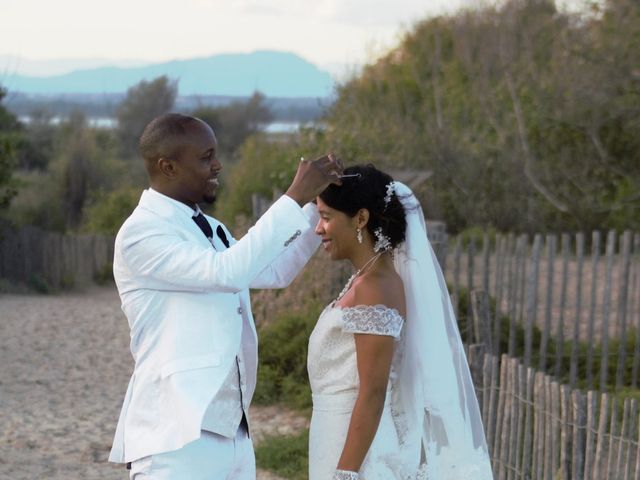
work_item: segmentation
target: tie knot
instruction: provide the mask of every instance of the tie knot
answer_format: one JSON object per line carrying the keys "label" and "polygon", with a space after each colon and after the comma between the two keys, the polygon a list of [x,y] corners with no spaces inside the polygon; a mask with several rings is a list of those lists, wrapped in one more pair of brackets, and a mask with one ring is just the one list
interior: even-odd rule
{"label": "tie knot", "polygon": [[213,231],[209,223],[202,213],[200,212],[198,215],[191,217],[208,239],[212,239],[213,235]]}

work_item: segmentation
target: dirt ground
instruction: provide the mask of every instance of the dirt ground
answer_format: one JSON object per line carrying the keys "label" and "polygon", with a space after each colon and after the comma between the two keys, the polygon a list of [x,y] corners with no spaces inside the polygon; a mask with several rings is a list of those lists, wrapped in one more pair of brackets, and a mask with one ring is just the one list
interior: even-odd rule
{"label": "dirt ground", "polygon": [[[129,477],[123,466],[107,463],[107,459],[119,413],[133,365],[128,345],[129,331],[115,288],[111,286],[57,295],[30,295],[0,294],[0,424],[0,478],[23,479],[78,479],[123,480]],[[279,407],[252,407],[251,416],[255,442],[259,442],[267,434],[288,434],[298,432],[308,424],[305,418]],[[258,472],[258,480],[278,480],[267,472]]]}

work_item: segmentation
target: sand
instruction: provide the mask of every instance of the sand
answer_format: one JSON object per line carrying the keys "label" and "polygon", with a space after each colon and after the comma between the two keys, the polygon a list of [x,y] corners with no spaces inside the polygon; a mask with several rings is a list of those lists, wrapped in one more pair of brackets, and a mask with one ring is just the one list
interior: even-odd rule
{"label": "sand", "polygon": [[[128,347],[129,331],[114,287],[91,287],[88,291],[51,295],[31,295],[1,294],[0,302],[0,479],[128,479],[128,474],[123,466],[108,463],[107,458],[133,363]],[[308,425],[305,417],[278,407],[252,407],[251,414],[255,442],[259,442],[267,434],[293,434]],[[258,480],[269,480],[278,478],[266,472],[258,472]]]}

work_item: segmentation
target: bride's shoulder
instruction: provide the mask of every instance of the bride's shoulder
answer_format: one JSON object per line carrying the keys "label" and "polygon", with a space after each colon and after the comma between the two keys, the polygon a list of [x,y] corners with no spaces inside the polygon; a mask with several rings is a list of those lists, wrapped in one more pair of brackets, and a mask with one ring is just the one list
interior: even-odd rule
{"label": "bride's shoulder", "polygon": [[387,275],[369,275],[353,286],[353,292],[349,303],[355,306],[388,307],[388,309],[397,311],[401,317],[405,318],[405,305],[404,290],[402,282],[399,276]]}

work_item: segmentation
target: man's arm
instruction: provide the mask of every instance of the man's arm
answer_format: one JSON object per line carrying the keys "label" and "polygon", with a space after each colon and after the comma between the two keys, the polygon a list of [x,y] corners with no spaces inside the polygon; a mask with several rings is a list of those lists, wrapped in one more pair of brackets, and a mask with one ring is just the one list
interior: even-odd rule
{"label": "man's arm", "polygon": [[311,161],[301,161],[293,181],[286,194],[273,204],[241,240],[228,249],[219,253],[210,248],[187,241],[174,234],[164,225],[153,222],[133,223],[125,226],[117,243],[119,248],[114,266],[114,272],[121,267],[122,262],[133,276],[148,277],[155,281],[154,288],[180,289],[200,291],[209,290],[236,292],[246,289],[255,278],[282,253],[293,246],[298,238],[309,226],[307,218],[300,207],[312,200],[331,183],[340,181],[341,164],[330,155]]}
{"label": "man's arm", "polygon": [[316,205],[309,202],[303,209],[310,226],[307,230],[303,230],[299,238],[295,239],[292,243],[291,247],[286,250],[261,272],[258,275],[250,284],[250,288],[285,288],[293,281],[312,256],[317,250],[320,244],[320,238],[315,232],[315,226],[319,218]]}
{"label": "man's arm", "polygon": [[[186,240],[171,231],[166,224],[151,222],[139,222],[125,226],[118,241],[119,253],[125,268],[129,270],[131,275],[146,277],[155,281],[157,288],[192,290],[196,291],[213,290],[236,292],[248,288],[251,281],[272,262],[287,249],[292,248],[292,242],[288,241],[299,231],[308,228],[308,219],[292,199],[283,196],[263,215],[243,238],[223,252],[217,252],[210,247]],[[117,260],[115,267],[119,266]]]}

